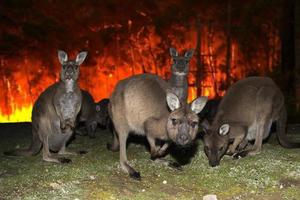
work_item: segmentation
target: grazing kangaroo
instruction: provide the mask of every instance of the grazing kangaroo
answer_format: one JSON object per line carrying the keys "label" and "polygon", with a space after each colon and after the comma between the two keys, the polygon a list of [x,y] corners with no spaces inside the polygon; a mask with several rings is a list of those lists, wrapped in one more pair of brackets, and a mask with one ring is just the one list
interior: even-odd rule
{"label": "grazing kangaroo", "polygon": [[[150,74],[141,74],[123,80],[118,83],[110,98],[109,114],[113,122],[115,130],[114,133],[114,141],[110,148],[114,151],[120,149],[120,163],[123,170],[128,173],[133,178],[140,179],[140,173],[138,172],[128,164],[126,152],[126,143],[129,132],[132,132],[138,135],[145,135],[150,145],[151,157],[153,160],[160,161],[168,165],[172,165],[172,163],[158,158],[163,156],[171,141],[183,146],[189,144],[196,136],[199,119],[197,115],[203,108],[207,100],[207,97],[199,97],[189,104],[181,104],[178,97],[174,94],[169,92],[169,84],[158,76]],[[155,139],[166,141],[162,146],[156,145]]]}
{"label": "grazing kangaroo", "polygon": [[185,56],[180,56],[175,48],[170,48],[170,54],[172,58],[173,62],[171,69],[171,76],[169,81],[168,81],[171,87],[172,92],[177,95],[181,103],[183,103],[187,102],[188,92],[188,81],[187,77],[189,72],[189,62],[193,55],[194,50],[192,49],[188,50],[184,55]]}
{"label": "grazing kangaroo", "polygon": [[[207,131],[204,135],[204,150],[209,160],[209,164],[214,167],[218,165],[221,159],[224,154],[232,155],[236,158],[248,155],[255,155],[260,153],[263,140],[268,137],[272,122],[276,121],[277,127],[277,133],[280,144],[285,147],[291,148],[296,147],[300,147],[300,144],[296,143],[292,143],[287,140],[286,133],[286,111],[284,103],[284,97],[282,93],[275,83],[270,78],[264,77],[250,77],[239,81],[230,87],[221,101],[216,115],[210,127],[207,127]],[[245,148],[249,141],[254,141],[252,148]]]}
{"label": "grazing kangaroo", "polygon": [[[100,106],[96,106],[96,105],[92,96],[88,91],[82,90],[81,89],[82,95],[82,102],[81,109],[79,115],[79,122],[84,122],[87,133],[88,134],[90,138],[95,138],[95,134],[98,122],[100,121],[98,111],[99,113],[101,109]],[[84,134],[80,132],[82,131],[78,129],[77,128],[76,133],[82,135]]]}
{"label": "grazing kangaroo", "polygon": [[34,104],[32,112],[32,141],[30,147],[25,150],[16,150],[4,152],[5,155],[22,155],[27,156],[36,155],[40,150],[43,145],[43,159],[44,161],[60,163],[70,162],[72,160],[65,158],[56,158],[51,155],[50,151],[58,151],[58,154],[63,155],[68,154],[72,154],[71,152],[67,152],[65,148],[67,142],[72,135],[77,115],[80,112],[82,97],[81,91],[77,84],[77,80],[79,76],[79,67],[85,59],[87,55],[87,52],[82,52],[78,54],[75,61],[69,60],[67,54],[63,51],[58,51],[58,57],[62,67],[60,75],[60,81],[52,85],[42,92]]}

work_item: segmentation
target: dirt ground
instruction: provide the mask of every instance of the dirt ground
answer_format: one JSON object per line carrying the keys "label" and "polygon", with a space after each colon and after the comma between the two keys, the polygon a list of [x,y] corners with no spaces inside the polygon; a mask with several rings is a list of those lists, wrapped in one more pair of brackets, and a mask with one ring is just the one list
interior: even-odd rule
{"label": "dirt ground", "polygon": [[[119,154],[111,152],[106,149],[106,143],[110,141],[112,137],[108,131],[98,129],[96,140],[81,136],[77,136],[68,147],[74,150],[87,150],[88,154],[76,156],[70,156],[72,163],[66,164],[55,164],[43,162],[40,155],[33,157],[6,157],[0,154],[0,200],[5,199],[21,200],[32,199],[71,199],[75,200],[98,199],[201,199],[206,194],[216,194],[219,200],[249,200],[253,199],[266,200],[300,200],[300,149],[285,149],[280,146],[275,138],[275,134],[264,144],[262,153],[254,157],[249,157],[233,161],[230,157],[224,157],[219,167],[213,168],[209,167],[207,159],[204,153],[201,139],[197,140],[196,144],[193,148],[182,150],[174,147],[168,159],[177,159],[184,165],[182,171],[175,170],[150,160],[150,155],[144,138],[134,138],[128,145],[127,151],[130,164],[140,171],[142,177],[141,181],[132,180],[119,167]],[[18,124],[0,124],[0,152],[14,148],[22,148],[29,145],[31,134],[31,123],[20,123]],[[293,133],[292,137],[300,141],[300,128],[292,127],[289,132]]]}

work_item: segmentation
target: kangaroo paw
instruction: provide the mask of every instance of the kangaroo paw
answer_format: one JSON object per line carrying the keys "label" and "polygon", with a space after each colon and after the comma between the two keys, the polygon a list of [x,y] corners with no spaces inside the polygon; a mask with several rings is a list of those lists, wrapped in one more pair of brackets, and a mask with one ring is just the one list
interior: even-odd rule
{"label": "kangaroo paw", "polygon": [[239,152],[233,155],[233,159],[237,159],[242,158],[248,155],[248,151],[243,151]]}
{"label": "kangaroo paw", "polygon": [[81,155],[89,153],[87,152],[89,151],[82,150],[78,152],[78,154],[82,154]]}
{"label": "kangaroo paw", "polygon": [[135,172],[129,174],[132,179],[140,181],[141,179],[140,173],[135,171]]}
{"label": "kangaroo paw", "polygon": [[177,162],[170,161],[168,165],[168,166],[177,170],[182,170],[182,166]]}
{"label": "kangaroo paw", "polygon": [[71,159],[65,158],[59,158],[57,159],[61,162],[59,163],[67,164],[65,163],[70,163],[73,161]]}

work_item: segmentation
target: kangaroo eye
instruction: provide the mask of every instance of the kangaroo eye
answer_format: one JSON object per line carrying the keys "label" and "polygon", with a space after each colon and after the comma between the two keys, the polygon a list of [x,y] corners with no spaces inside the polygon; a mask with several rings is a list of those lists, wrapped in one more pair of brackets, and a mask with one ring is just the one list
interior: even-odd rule
{"label": "kangaroo eye", "polygon": [[224,147],[221,147],[219,150],[219,152],[223,151]]}
{"label": "kangaroo eye", "polygon": [[174,127],[177,123],[177,119],[174,119],[173,117],[172,122],[172,124]]}

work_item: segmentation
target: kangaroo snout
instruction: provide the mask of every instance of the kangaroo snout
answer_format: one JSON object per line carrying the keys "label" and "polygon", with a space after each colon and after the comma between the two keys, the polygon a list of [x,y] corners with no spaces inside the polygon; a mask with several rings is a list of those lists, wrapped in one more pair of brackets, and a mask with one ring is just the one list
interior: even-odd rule
{"label": "kangaroo snout", "polygon": [[220,162],[216,160],[212,161],[210,159],[209,164],[211,167],[215,167],[219,165],[220,163]]}
{"label": "kangaroo snout", "polygon": [[180,133],[182,134],[178,134],[176,138],[176,143],[183,146],[189,144],[191,142],[191,138],[188,134],[184,133]]}
{"label": "kangaroo snout", "polygon": [[73,79],[72,78],[74,73],[74,69],[73,71],[72,67],[68,67],[65,73],[65,76],[67,80]]}

